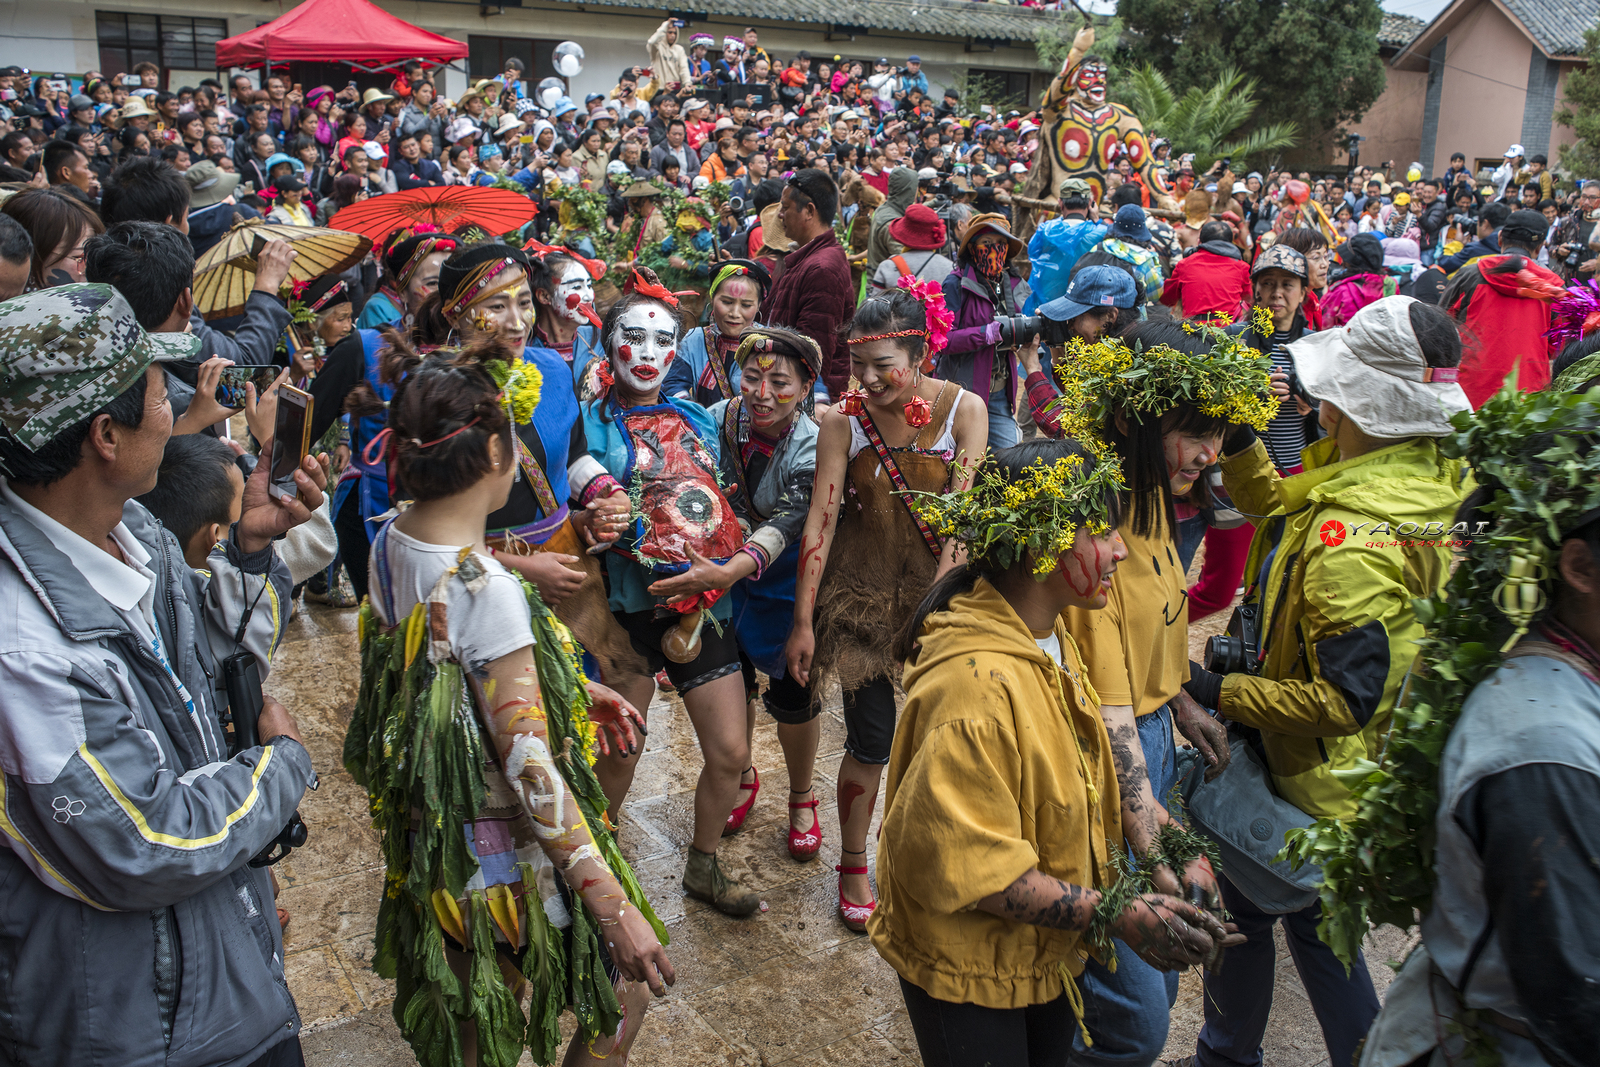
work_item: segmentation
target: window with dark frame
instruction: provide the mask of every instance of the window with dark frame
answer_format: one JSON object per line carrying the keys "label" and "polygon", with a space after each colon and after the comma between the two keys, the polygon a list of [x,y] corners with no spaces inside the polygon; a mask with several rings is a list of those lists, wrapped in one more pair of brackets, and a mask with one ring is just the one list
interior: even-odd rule
{"label": "window with dark frame", "polygon": [[525,92],[530,95],[541,80],[555,75],[552,54],[559,41],[470,34],[468,38],[469,53],[468,64],[472,79],[495,78],[503,73],[506,60],[513,58],[519,59],[524,65]]}
{"label": "window with dark frame", "polygon": [[149,62],[163,69],[208,70],[215,68],[215,45],[229,35],[226,19],[201,18],[122,12],[96,11],[100,69],[108,75],[131,73],[138,64]]}

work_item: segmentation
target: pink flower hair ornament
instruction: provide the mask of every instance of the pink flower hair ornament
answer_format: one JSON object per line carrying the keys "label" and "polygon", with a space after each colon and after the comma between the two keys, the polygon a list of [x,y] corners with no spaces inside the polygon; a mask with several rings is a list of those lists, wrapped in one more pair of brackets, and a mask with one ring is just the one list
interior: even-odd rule
{"label": "pink flower hair ornament", "polygon": [[947,346],[950,328],[954,325],[954,314],[948,310],[940,286],[932,282],[920,281],[912,275],[903,275],[897,280],[898,287],[911,293],[924,307],[927,326],[927,354],[924,364],[924,373],[931,373],[933,369],[933,358]]}

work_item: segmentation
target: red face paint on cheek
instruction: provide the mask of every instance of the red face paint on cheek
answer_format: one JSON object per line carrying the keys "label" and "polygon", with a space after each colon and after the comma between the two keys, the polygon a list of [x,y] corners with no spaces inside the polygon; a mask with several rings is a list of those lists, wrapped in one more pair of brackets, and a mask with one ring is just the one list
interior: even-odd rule
{"label": "red face paint on cheek", "polygon": [[674,359],[676,354],[674,350],[669,350],[666,355],[665,360],[666,362],[670,362]]}
{"label": "red face paint on cheek", "polygon": [[566,306],[569,310],[574,309],[581,303],[581,299],[578,293],[571,293],[566,296]]}
{"label": "red face paint on cheek", "polygon": [[618,353],[625,362],[631,361],[633,356],[631,346],[627,344],[621,344],[618,349]]}

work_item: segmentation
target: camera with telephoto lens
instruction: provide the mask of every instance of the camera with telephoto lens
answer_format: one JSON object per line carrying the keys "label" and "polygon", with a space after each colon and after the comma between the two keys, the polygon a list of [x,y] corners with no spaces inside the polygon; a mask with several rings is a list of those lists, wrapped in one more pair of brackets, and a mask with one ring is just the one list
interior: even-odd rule
{"label": "camera with telephoto lens", "polygon": [[[225,688],[229,706],[228,720],[232,726],[232,745],[230,756],[261,746],[257,721],[265,705],[257,662],[253,653],[241,651],[226,658],[222,663]],[[287,857],[293,848],[305,846],[309,832],[296,810],[286,825],[262,852],[249,861],[249,866],[258,868],[271,865]]]}
{"label": "camera with telephoto lens", "polygon": [[1233,612],[1223,634],[1210,637],[1206,641],[1203,663],[1205,670],[1219,674],[1244,673],[1259,674],[1261,669],[1260,659],[1261,645],[1259,604],[1252,602],[1239,605]]}
{"label": "camera with telephoto lens", "polygon": [[1039,316],[1016,315],[998,317],[1001,328],[998,347],[1002,349],[1014,348],[1039,335],[1042,321]]}

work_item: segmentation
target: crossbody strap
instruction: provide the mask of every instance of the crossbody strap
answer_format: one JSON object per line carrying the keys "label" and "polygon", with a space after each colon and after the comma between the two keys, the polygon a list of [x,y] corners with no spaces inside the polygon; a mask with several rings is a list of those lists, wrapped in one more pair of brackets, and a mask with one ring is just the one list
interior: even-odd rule
{"label": "crossbody strap", "polygon": [[931,553],[937,558],[941,554],[942,544],[932,529],[918,514],[914,507],[911,491],[869,414],[864,411],[857,417],[865,434],[875,450],[894,487],[899,494],[912,520],[918,529]]}
{"label": "crossbody strap", "polygon": [[709,325],[702,328],[709,365],[722,398],[731,400],[735,397],[729,375],[723,364],[715,325]]}
{"label": "crossbody strap", "polygon": [[513,434],[518,462],[542,511],[546,517],[556,516],[561,506],[561,502],[557,501],[549,480],[517,433],[513,430]]}

